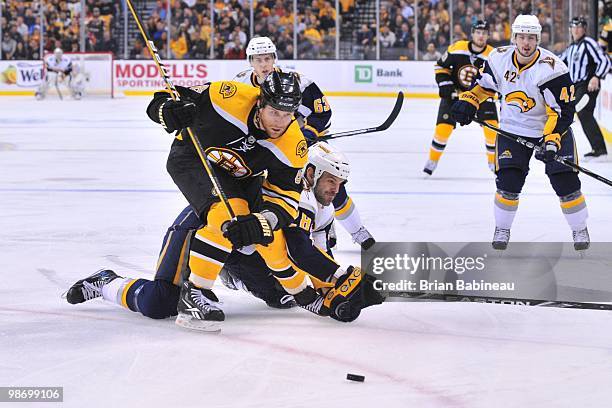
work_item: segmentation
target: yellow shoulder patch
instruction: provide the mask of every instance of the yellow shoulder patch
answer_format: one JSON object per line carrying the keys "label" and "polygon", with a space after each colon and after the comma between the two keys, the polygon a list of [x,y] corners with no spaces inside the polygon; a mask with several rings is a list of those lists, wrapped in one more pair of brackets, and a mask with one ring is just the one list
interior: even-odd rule
{"label": "yellow shoulder patch", "polygon": [[233,122],[232,118],[227,117],[227,114],[246,125],[249,113],[255,104],[260,92],[258,89],[244,83],[229,81],[220,81],[211,83],[209,93],[211,101],[216,111],[228,121]]}
{"label": "yellow shoulder patch", "polygon": [[482,55],[486,57],[495,49],[490,45],[488,43],[485,49],[481,54]]}
{"label": "yellow shoulder patch", "polygon": [[467,51],[469,50],[468,45],[469,42],[466,40],[459,40],[448,47],[448,53],[451,53],[459,51]]}

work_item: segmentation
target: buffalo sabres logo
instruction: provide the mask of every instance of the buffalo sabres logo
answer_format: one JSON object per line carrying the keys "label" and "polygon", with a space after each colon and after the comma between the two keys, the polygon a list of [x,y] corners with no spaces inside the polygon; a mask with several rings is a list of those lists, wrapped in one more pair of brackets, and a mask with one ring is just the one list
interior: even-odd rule
{"label": "buffalo sabres logo", "polygon": [[208,160],[212,162],[217,166],[225,170],[236,178],[241,178],[246,177],[252,174],[252,170],[248,167],[243,159],[235,152],[227,149],[219,148],[209,148],[206,153]]}
{"label": "buffalo sabres logo", "polygon": [[223,97],[224,99],[232,97],[235,94],[237,90],[236,85],[230,82],[222,82],[220,87],[219,92]]}
{"label": "buffalo sabres logo", "polygon": [[535,99],[528,96],[522,91],[515,91],[506,95],[505,100],[506,103],[511,106],[514,106],[520,109],[523,114],[529,111],[534,108],[536,104]]}
{"label": "buffalo sabres logo", "polygon": [[555,60],[550,56],[544,58],[539,61],[539,64],[544,64],[542,63],[549,64],[552,69],[554,69],[555,64]]}

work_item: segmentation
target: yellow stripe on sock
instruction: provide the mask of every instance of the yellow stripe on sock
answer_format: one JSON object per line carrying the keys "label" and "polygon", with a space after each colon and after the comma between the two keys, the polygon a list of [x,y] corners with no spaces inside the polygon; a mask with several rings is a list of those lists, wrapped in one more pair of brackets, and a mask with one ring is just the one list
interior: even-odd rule
{"label": "yellow stripe on sock", "polygon": [[128,309],[129,309],[128,305],[127,304],[127,296],[128,292],[131,287],[136,281],[136,278],[125,285],[122,292],[121,301],[122,306]]}
{"label": "yellow stripe on sock", "polygon": [[585,202],[585,198],[582,194],[581,196],[573,200],[564,202],[560,202],[561,207],[564,209],[568,209],[576,206],[581,204]]}
{"label": "yellow stripe on sock", "polygon": [[495,198],[496,200],[505,205],[510,206],[518,206],[519,200],[510,200],[503,197],[498,193],[496,193]]}

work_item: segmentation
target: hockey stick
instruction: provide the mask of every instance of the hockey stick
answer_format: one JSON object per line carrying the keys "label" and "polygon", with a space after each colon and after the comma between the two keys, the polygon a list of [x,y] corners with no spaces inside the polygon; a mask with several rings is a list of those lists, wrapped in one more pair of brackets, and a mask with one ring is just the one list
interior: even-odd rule
{"label": "hockey stick", "polygon": [[59,72],[57,72],[55,78],[55,87],[58,94],[60,100],[63,100],[63,96],[60,90],[59,85]]}
{"label": "hockey stick", "polygon": [[358,135],[377,132],[383,131],[389,128],[393,123],[399,114],[401,110],[403,104],[404,98],[404,94],[400,91],[397,96],[395,104],[390,114],[386,120],[380,125],[376,127],[354,130],[334,133],[317,138],[317,141],[324,141],[338,138]]}
{"label": "hockey stick", "polygon": [[[173,100],[178,101],[180,96],[169,76],[167,68],[162,62],[157,50],[153,42],[149,40],[145,32],[142,24],[134,8],[131,0],[126,0],[128,6],[135,20],[142,37],[154,60],[158,68],[160,74]],[[194,133],[192,132],[191,128],[187,127],[187,131],[193,144],[212,183],[215,191],[232,219],[236,218],[235,214],[229,203],[227,196],[221,187],[220,183],[213,170],[204,153],[204,149],[199,139],[195,137]]]}
{"label": "hockey stick", "polygon": [[487,296],[460,295],[409,292],[380,292],[388,297],[399,298],[408,298],[418,300],[437,300],[451,302],[469,302],[499,304],[507,304],[528,306],[547,307],[600,310],[612,310],[612,303],[596,303],[584,302],[562,301],[556,301],[516,298],[493,297]]}
{"label": "hockey stick", "polygon": [[[542,153],[542,147],[532,142],[527,140],[524,137],[502,130],[483,121],[476,119],[474,121],[479,124],[496,132],[500,135],[510,140],[512,140],[533,150],[537,153]],[[564,165],[583,173],[604,183],[612,187],[612,181],[589,170],[572,162],[570,160],[558,155],[554,155],[554,160]]]}

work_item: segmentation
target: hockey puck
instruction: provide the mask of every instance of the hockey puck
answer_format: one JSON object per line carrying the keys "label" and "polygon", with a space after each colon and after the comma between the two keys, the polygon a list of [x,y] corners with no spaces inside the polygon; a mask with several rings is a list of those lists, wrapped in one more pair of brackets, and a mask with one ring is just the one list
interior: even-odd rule
{"label": "hockey puck", "polygon": [[353,374],[348,373],[346,377],[347,380],[359,382],[364,382],[365,380],[365,376]]}

